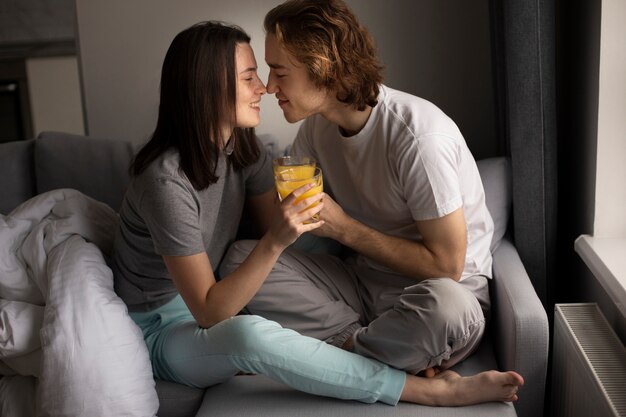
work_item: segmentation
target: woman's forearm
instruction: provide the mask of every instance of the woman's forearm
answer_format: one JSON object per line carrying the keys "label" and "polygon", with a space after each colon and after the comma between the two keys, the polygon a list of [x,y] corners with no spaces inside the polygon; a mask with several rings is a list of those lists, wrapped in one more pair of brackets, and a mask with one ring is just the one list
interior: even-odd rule
{"label": "woman's forearm", "polygon": [[257,244],[244,261],[236,269],[209,288],[205,301],[205,310],[207,314],[200,327],[208,327],[237,314],[244,308],[260,288],[284,249],[285,248],[274,243],[266,234]]}

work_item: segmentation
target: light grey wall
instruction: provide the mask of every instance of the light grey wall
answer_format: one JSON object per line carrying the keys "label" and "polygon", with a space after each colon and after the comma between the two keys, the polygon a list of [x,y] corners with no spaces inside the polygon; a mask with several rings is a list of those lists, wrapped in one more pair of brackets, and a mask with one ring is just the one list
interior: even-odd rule
{"label": "light grey wall", "polygon": [[598,129],[597,141],[596,202],[595,209],[594,236],[626,238],[626,188],[623,183],[626,178],[626,166],[623,162],[626,155],[626,122],[624,116],[626,112],[626,50],[624,46],[626,10],[626,3],[622,0],[603,0],[602,5],[599,88]]}
{"label": "light grey wall", "polygon": [[[170,0],[109,0],[105,2],[95,2],[87,0],[77,0],[79,49],[87,130],[90,135],[108,138],[122,138],[142,142],[148,138],[155,126],[158,109],[158,94],[160,74],[163,59],[171,41],[178,32],[202,20],[222,20],[238,24],[252,36],[252,47],[255,52],[262,79],[266,80],[269,70],[264,63],[264,37],[262,27],[262,19],[267,10],[279,4],[281,0],[235,0],[227,2],[212,0],[188,0],[183,3]],[[264,96],[262,104],[262,124],[256,129],[259,134],[272,132],[280,142],[287,143],[295,134],[297,127],[285,122],[273,96]]]}
{"label": "light grey wall", "polygon": [[[179,31],[200,20],[217,19],[240,24],[252,37],[252,43],[263,80],[267,77],[268,69],[264,62],[264,38],[262,23],[263,15],[282,0],[233,0],[226,2],[211,0],[189,0],[183,3],[166,0],[110,0],[103,2],[77,0],[79,48],[87,129],[90,135],[144,141],[155,126],[158,103],[158,86],[161,63],[171,40]],[[458,123],[476,157],[492,156],[499,152],[496,140],[495,101],[492,71],[488,0],[471,1],[441,0],[436,2],[424,0],[347,0],[364,25],[369,28],[375,39],[387,70],[386,84],[419,95],[436,103]],[[291,142],[298,127],[285,122],[273,96],[265,96],[262,105],[262,123],[257,129],[258,134],[272,134],[282,147]]]}
{"label": "light grey wall", "polygon": [[491,33],[489,15],[489,0],[464,1],[460,0],[390,0],[386,1],[370,0],[347,0],[364,25],[368,28],[376,40],[381,58],[386,66],[386,84],[391,87],[406,91],[432,101],[446,112],[459,126],[475,156],[481,158],[501,154],[496,137],[495,87],[491,51]]}

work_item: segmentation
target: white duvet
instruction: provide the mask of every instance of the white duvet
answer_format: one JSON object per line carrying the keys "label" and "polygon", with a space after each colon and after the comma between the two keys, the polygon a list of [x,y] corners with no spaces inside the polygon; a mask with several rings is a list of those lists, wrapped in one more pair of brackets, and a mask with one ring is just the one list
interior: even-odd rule
{"label": "white duvet", "polygon": [[104,260],[110,253],[118,217],[111,208],[74,190],[62,189],[42,194],[22,204],[7,216],[0,215],[0,374],[18,374],[0,378],[0,416],[38,415],[46,416],[155,416],[158,409],[158,400],[148,355],[140,330],[128,316],[126,307],[113,291],[112,273]]}

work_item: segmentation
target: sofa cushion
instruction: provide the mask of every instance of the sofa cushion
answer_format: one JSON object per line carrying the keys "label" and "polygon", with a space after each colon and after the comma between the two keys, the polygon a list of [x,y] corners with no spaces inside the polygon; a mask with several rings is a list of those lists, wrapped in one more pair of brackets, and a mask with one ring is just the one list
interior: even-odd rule
{"label": "sofa cushion", "polygon": [[195,415],[202,402],[204,390],[172,382],[156,379],[156,389],[159,400],[159,409],[157,415],[161,417],[186,417]]}
{"label": "sofa cushion", "polygon": [[35,195],[35,179],[33,175],[33,158],[34,140],[28,140],[26,141],[20,141],[8,142],[0,144],[0,190],[2,190],[2,196],[0,199],[0,213],[7,214],[24,201]]}
{"label": "sofa cushion", "polygon": [[[354,417],[412,417],[416,416],[425,417],[491,417],[516,417],[516,411],[511,403],[494,402],[462,407],[431,407],[401,402],[394,407],[380,403],[370,404],[316,396],[298,391],[261,375],[253,376],[236,376],[221,384],[207,389],[201,406],[195,417],[225,416],[234,417],[252,416],[260,417],[329,416]],[[453,368],[462,375],[468,375],[490,369],[497,369],[491,342],[485,338],[474,355]]]}
{"label": "sofa cushion", "polygon": [[107,204],[115,210],[119,210],[129,179],[128,168],[134,152],[132,145],[128,142],[110,139],[102,139],[72,134],[52,132],[43,132],[37,138],[35,147],[34,158],[36,173],[36,192],[40,193],[60,188],[70,188],[78,190],[89,196]]}
{"label": "sofa cushion", "polygon": [[486,204],[494,222],[494,233],[491,244],[491,252],[495,251],[506,232],[508,226],[512,203],[512,185],[509,160],[503,156],[478,160],[477,164],[482,180],[486,198]]}

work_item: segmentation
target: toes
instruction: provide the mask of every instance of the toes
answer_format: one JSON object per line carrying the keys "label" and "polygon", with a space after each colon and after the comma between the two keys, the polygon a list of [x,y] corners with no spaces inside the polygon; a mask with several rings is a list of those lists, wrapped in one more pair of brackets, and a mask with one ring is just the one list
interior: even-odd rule
{"label": "toes", "polygon": [[511,385],[521,386],[524,385],[524,380],[522,376],[516,372],[512,371],[507,371],[509,372],[506,372],[508,382],[507,383]]}
{"label": "toes", "polygon": [[517,386],[512,386],[514,387],[510,387],[507,391],[509,391],[505,394],[506,398],[503,400],[508,402],[512,401],[516,401],[518,398],[517,394],[519,389],[519,387]]}

